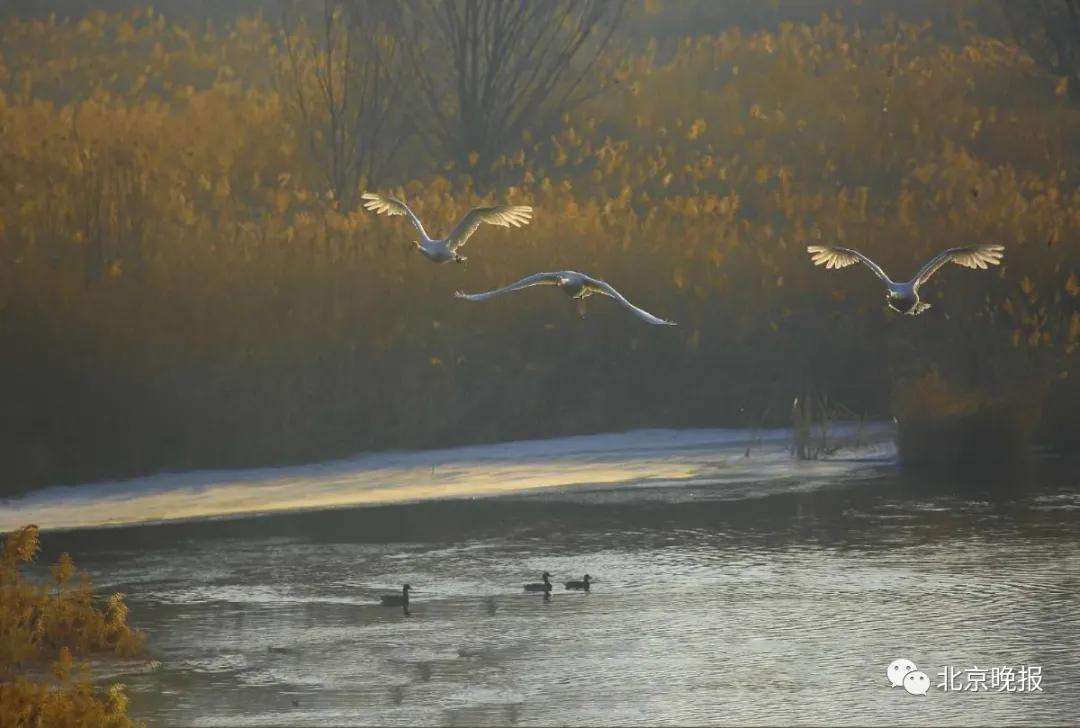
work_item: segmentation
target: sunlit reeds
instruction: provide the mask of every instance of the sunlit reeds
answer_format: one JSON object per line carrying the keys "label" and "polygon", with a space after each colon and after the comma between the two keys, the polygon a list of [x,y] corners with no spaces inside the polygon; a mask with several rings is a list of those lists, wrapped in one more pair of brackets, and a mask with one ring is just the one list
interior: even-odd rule
{"label": "sunlit reeds", "polygon": [[[526,236],[485,229],[470,242],[468,268],[428,266],[406,246],[412,234],[400,220],[377,219],[332,193],[312,128],[298,127],[280,31],[258,18],[194,31],[149,12],[93,15],[79,21],[11,21],[0,26],[0,334],[5,411],[0,428],[12,488],[169,468],[302,460],[382,447],[407,447],[651,425],[740,424],[740,410],[767,411],[778,425],[804,382],[862,415],[889,416],[894,383],[932,372],[974,397],[1075,396],[1080,213],[1075,154],[1080,115],[1053,78],[1012,45],[973,34],[952,45],[931,38],[924,27],[894,24],[870,34],[834,18],[750,34],[737,31],[681,43],[671,60],[611,54],[601,64],[619,83],[565,118],[553,135],[526,132],[520,148],[497,159],[479,191],[469,172],[429,158],[418,143],[404,148],[399,177],[387,172],[377,186],[399,189],[432,230],[445,232],[468,206],[487,199],[534,205],[538,213]],[[934,312],[914,320],[886,312],[877,283],[862,270],[826,276],[809,264],[804,247],[821,242],[857,245],[901,276],[949,243],[1005,243],[1005,264],[988,275],[948,270],[949,285],[926,287]],[[658,335],[596,300],[582,323],[562,300],[526,294],[493,307],[462,307],[452,290],[492,288],[534,271],[564,268],[594,273],[682,325]]]}

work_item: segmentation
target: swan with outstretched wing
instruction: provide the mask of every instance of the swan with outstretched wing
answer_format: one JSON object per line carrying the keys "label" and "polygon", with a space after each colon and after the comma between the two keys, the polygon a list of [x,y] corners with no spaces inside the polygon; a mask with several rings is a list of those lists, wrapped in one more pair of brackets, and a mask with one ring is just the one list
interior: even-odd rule
{"label": "swan with outstretched wing", "polygon": [[645,322],[655,325],[676,325],[675,323],[655,316],[631,303],[611,285],[603,281],[575,271],[537,273],[503,287],[482,293],[468,294],[459,291],[454,294],[459,298],[472,301],[485,301],[494,297],[533,286],[556,286],[569,297],[580,301],[594,294],[604,295],[617,301]]}
{"label": "swan with outstretched wing", "polygon": [[918,291],[938,269],[951,262],[971,269],[986,269],[1001,262],[1004,250],[1003,245],[974,245],[947,249],[928,261],[910,282],[895,282],[875,263],[861,253],[853,249],[835,246],[811,246],[807,248],[815,265],[822,265],[829,269],[839,269],[861,262],[873,272],[886,286],[886,299],[889,307],[898,312],[914,316],[924,312],[932,306],[920,300]]}
{"label": "swan with outstretched wing", "polygon": [[483,223],[505,227],[520,227],[529,223],[532,215],[532,208],[528,206],[510,205],[483,206],[473,208],[458,223],[447,237],[440,239],[431,239],[420,220],[406,204],[395,197],[373,193],[363,193],[364,208],[379,214],[406,216],[420,234],[421,240],[412,241],[417,250],[431,261],[438,263],[454,262],[463,263],[468,260],[457,252]]}

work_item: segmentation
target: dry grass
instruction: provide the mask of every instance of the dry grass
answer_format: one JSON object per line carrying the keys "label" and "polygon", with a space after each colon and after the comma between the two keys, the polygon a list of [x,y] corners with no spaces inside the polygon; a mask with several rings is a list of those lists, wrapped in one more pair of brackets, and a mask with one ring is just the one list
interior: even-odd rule
{"label": "dry grass", "polygon": [[916,466],[993,468],[1025,461],[1031,452],[1040,415],[1040,397],[992,400],[970,392],[957,392],[950,389],[936,372],[911,382],[903,382],[897,387],[896,406],[898,421],[898,450],[902,464]]}

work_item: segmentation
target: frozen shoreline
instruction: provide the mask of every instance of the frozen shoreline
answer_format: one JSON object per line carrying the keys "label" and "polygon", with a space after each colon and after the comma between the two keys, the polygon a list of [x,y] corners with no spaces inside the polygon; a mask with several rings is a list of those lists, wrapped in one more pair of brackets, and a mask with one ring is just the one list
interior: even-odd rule
{"label": "frozen shoreline", "polygon": [[[800,462],[789,455],[790,429],[753,431],[741,429],[659,429],[512,442],[423,451],[362,454],[351,458],[290,467],[167,473],[120,481],[49,487],[0,502],[0,532],[34,522],[44,529],[70,529],[417,501],[441,498],[487,497],[574,486],[628,487],[689,484],[714,485],[804,477],[836,476],[896,458],[892,423],[872,423],[863,427],[861,448],[842,448],[827,459]],[[856,425],[841,423],[832,426],[832,435],[839,444],[856,438]]]}

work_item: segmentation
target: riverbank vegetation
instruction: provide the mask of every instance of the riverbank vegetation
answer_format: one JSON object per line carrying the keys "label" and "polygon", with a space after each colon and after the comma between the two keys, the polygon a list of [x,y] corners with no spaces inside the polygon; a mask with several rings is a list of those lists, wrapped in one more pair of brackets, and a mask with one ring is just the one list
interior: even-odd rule
{"label": "riverbank vegetation", "polygon": [[[585,3],[545,43],[575,50],[572,62],[535,90],[530,116],[480,117],[461,78],[475,72],[465,35],[460,63],[412,52],[406,41],[438,19],[360,13],[358,3],[300,4],[291,16],[241,16],[216,25],[173,21],[152,8],[70,17],[10,18],[0,25],[0,436],[5,489],[196,467],[270,464],[340,456],[366,449],[407,448],[651,426],[787,425],[794,397],[825,396],[862,416],[887,418],[930,376],[965,399],[1032,402],[1045,439],[1065,442],[1080,429],[1075,407],[1080,349],[1080,207],[1076,78],[1041,61],[1032,46],[959,22],[949,33],[887,16],[866,26],[835,13],[752,31],[732,27],[692,38],[620,42],[627,18]],[[887,311],[878,282],[862,268],[828,273],[809,264],[807,244],[857,245],[899,278],[944,247],[972,242],[1005,244],[1005,264],[986,273],[947,268],[924,290],[934,309],[915,319]],[[468,266],[433,266],[408,247],[414,232],[399,218],[376,218],[355,204],[364,188],[402,193],[433,233],[446,231],[470,205],[495,200],[535,206],[535,222],[515,235],[484,228],[470,241]],[[589,300],[585,319],[551,291],[533,290],[481,305],[454,300],[453,290],[486,290],[535,271],[570,268],[601,275],[639,304],[681,326],[657,331],[601,300]],[[413,3],[408,12],[444,12],[440,3]],[[514,85],[489,70],[492,89]],[[528,51],[509,49],[507,68]],[[654,2],[634,13],[660,13]]]}
{"label": "riverbank vegetation", "polygon": [[0,713],[6,726],[97,726],[119,728],[135,725],[127,716],[127,698],[122,684],[115,684],[103,690],[94,685],[87,660],[94,656],[131,657],[142,653],[144,637],[127,624],[128,611],[121,594],[114,594],[100,606],[85,572],[79,572],[67,552],[49,569],[49,578],[38,580],[24,573],[40,549],[37,526],[28,526],[5,535],[0,556]]}

